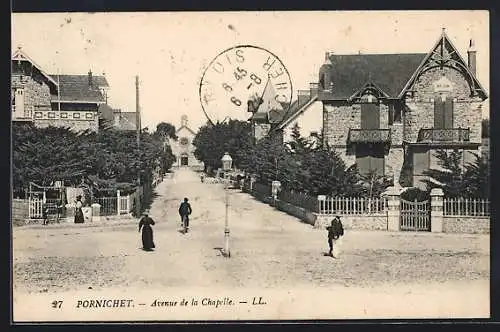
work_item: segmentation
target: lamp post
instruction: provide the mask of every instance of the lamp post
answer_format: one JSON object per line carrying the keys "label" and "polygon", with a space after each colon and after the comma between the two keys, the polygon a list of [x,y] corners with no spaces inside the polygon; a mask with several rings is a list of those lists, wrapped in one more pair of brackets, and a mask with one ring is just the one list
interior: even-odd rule
{"label": "lamp post", "polygon": [[230,246],[229,248],[230,233],[228,221],[228,208],[229,204],[228,197],[228,173],[232,167],[232,159],[230,155],[226,152],[222,158],[222,169],[223,167],[225,182],[224,180],[225,202],[225,218],[224,241],[224,248],[223,255],[226,257],[230,257]]}

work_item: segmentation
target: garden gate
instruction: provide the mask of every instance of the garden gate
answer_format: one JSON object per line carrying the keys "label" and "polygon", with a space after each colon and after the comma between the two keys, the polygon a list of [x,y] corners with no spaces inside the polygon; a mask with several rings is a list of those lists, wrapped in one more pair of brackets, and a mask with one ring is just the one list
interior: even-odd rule
{"label": "garden gate", "polygon": [[416,199],[412,202],[401,199],[400,229],[402,231],[431,231],[430,205],[430,200],[419,202]]}

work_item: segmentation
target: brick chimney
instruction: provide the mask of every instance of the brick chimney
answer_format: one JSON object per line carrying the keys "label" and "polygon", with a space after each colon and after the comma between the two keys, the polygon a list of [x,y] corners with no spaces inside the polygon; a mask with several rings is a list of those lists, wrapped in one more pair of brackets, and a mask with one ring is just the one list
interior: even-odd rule
{"label": "brick chimney", "polygon": [[93,85],[92,72],[93,71],[89,70],[88,75],[88,81],[89,87],[92,87]]}
{"label": "brick chimney", "polygon": [[313,96],[317,95],[318,91],[318,89],[319,83],[311,83],[309,84],[310,88],[310,95]]}
{"label": "brick chimney", "polygon": [[471,38],[467,54],[468,52],[468,66],[473,75],[476,75],[476,52],[477,54],[475,47],[474,42]]}
{"label": "brick chimney", "polygon": [[298,106],[300,107],[308,102],[311,96],[311,91],[309,90],[298,90]]}

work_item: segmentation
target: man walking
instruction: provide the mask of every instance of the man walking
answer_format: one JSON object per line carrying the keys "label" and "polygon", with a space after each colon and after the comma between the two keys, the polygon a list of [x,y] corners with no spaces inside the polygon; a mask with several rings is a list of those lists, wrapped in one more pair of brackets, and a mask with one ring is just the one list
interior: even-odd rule
{"label": "man walking", "polygon": [[181,217],[181,222],[184,228],[184,232],[187,233],[189,229],[189,216],[192,212],[192,211],[188,198],[184,198],[184,200],[180,205],[179,210],[179,214]]}
{"label": "man walking", "polygon": [[328,233],[329,256],[336,258],[338,258],[340,252],[341,238],[344,234],[343,226],[339,216],[338,215],[331,221],[331,225],[327,227]]}

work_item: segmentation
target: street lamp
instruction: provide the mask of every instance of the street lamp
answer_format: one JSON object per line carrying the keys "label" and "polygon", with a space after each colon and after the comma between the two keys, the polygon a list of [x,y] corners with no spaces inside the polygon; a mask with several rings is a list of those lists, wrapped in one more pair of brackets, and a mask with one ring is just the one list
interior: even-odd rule
{"label": "street lamp", "polygon": [[229,204],[228,197],[228,173],[232,167],[232,159],[230,155],[226,152],[222,158],[222,169],[223,167],[225,182],[224,180],[225,202],[225,222],[224,239],[225,239],[223,255],[226,257],[230,257],[230,250],[229,246],[230,232],[228,222],[228,208]]}

